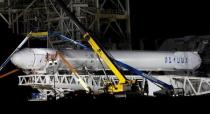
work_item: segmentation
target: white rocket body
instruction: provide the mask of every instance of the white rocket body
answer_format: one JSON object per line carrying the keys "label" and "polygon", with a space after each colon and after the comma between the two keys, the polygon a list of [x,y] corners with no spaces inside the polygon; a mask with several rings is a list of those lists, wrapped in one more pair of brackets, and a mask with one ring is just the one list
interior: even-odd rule
{"label": "white rocket body", "polygon": [[[115,59],[120,61],[140,70],[149,71],[167,71],[188,70],[194,70],[198,68],[201,64],[201,59],[199,55],[195,52],[188,52],[184,51],[184,52],[180,51],[176,52],[158,51],[109,51],[111,54]],[[56,50],[44,48],[26,48],[16,53],[15,53],[11,59],[12,63],[18,67],[24,69],[28,69],[39,70],[45,68],[47,64],[47,60],[46,59],[47,55],[56,55]],[[89,52],[81,50],[75,50],[67,49],[69,50],[65,50],[61,51],[64,53],[66,59],[72,64],[79,70],[83,68],[84,68],[84,66],[90,70],[102,70],[103,68],[99,61],[97,57],[93,52]],[[106,65],[103,63],[105,68],[108,69]],[[64,68],[64,66],[59,66]]]}

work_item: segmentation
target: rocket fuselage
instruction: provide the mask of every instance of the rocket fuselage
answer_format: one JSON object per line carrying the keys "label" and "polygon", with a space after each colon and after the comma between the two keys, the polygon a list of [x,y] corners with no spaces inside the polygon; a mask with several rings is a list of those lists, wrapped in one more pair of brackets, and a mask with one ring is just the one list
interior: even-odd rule
{"label": "rocket fuselage", "polygon": [[[151,71],[166,71],[185,70],[194,70],[198,68],[200,66],[201,62],[200,56],[197,53],[193,52],[171,52],[151,51],[110,51],[111,55],[117,60],[127,64],[131,66],[140,70]],[[73,62],[76,67],[79,68],[79,66],[84,65],[88,68],[97,70],[99,69],[103,69],[103,68],[96,56],[92,52],[88,52],[75,50],[66,50],[64,52],[68,60]],[[106,65],[104,65],[106,69],[107,69]]]}
{"label": "rocket fuselage", "polygon": [[[127,64],[131,66],[140,70],[149,71],[166,71],[187,70],[193,70],[198,69],[201,63],[201,59],[199,55],[195,52],[177,52],[157,51],[109,51],[113,57],[117,60]],[[56,50],[49,49],[43,48],[27,48],[20,51],[13,55],[11,59],[12,63],[19,67],[19,68],[26,69],[40,69],[45,67],[46,65],[46,56],[50,54],[56,54]],[[79,70],[85,67],[89,69],[90,70],[102,70],[103,68],[99,60],[96,55],[92,52],[88,52],[83,50],[76,50],[69,49],[65,50],[62,50],[66,59],[72,64],[73,64],[75,68]],[[107,69],[107,65],[103,64],[106,69]],[[65,67],[63,66],[61,65],[61,67]]]}

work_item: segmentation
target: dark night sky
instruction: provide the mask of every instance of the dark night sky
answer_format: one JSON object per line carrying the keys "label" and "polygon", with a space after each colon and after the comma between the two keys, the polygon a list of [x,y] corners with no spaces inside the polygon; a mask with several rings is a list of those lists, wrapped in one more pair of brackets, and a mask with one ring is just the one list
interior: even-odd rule
{"label": "dark night sky", "polygon": [[163,41],[167,38],[172,38],[181,37],[189,35],[205,35],[210,34],[210,18],[209,7],[207,3],[202,3],[202,4],[197,2],[193,3],[192,1],[188,2],[173,2],[171,1],[170,3],[166,2],[151,2],[147,3],[143,2],[140,2],[136,0],[131,0],[131,7],[130,5],[131,13],[131,22],[132,30],[131,34],[133,42],[132,45],[133,45],[133,49],[139,49],[139,39],[144,39],[145,50],[155,50],[154,43],[154,39],[158,39]]}
{"label": "dark night sky", "polygon": [[209,6],[202,4],[189,2],[187,3],[179,2],[181,3],[172,3],[168,4],[164,2],[162,3],[148,3],[136,2],[136,0],[135,1],[131,1],[131,19],[132,33],[133,37],[138,38],[162,38],[181,37],[187,35],[196,35],[209,34],[210,32],[210,25],[209,10]]}

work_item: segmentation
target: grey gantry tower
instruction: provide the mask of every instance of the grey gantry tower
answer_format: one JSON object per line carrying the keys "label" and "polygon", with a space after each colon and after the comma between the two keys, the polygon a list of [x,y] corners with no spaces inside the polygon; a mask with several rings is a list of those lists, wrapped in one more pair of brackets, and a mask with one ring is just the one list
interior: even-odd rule
{"label": "grey gantry tower", "polygon": [[[88,28],[100,41],[105,42],[104,45],[105,47],[114,48],[131,49],[131,36],[130,17],[130,13],[129,0],[63,0],[67,5],[75,14],[86,28]],[[70,36],[76,40],[81,40],[81,35],[75,26],[62,10],[62,8],[57,5],[54,0],[0,0],[0,15],[3,20],[7,23],[9,28],[11,28],[13,32],[18,34],[27,33],[32,30],[33,31],[56,31],[66,35]]]}

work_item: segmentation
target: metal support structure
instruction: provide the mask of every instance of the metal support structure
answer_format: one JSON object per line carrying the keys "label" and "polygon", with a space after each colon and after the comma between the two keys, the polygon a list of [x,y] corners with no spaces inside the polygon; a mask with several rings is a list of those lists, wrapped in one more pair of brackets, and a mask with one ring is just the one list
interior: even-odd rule
{"label": "metal support structure", "polygon": [[[51,91],[55,89],[57,93],[56,94],[60,95],[60,99],[62,97],[64,92],[70,92],[80,90],[84,90],[84,88],[80,85],[78,80],[77,79],[74,75],[22,75],[24,76],[19,76],[19,86],[30,86],[37,89],[43,94],[42,91]],[[155,75],[154,77],[161,80],[166,82],[169,84],[173,85],[174,88],[176,92],[175,93],[174,96],[178,96],[180,91],[178,93],[177,91],[181,89],[185,93],[182,95],[187,96],[194,96],[201,95],[210,94],[210,78],[198,77],[179,76],[177,75]],[[84,81],[95,93],[96,94],[97,94],[105,92],[103,90],[104,86],[107,82],[107,76],[103,75],[80,75],[80,76]],[[143,85],[143,78],[135,75],[128,75],[125,77],[131,80],[137,80]],[[148,86],[149,92],[149,93],[154,92],[159,90],[160,88],[152,83],[149,82]],[[112,75],[110,75],[108,79],[115,83],[113,84],[117,84],[118,81],[116,77]],[[54,88],[54,80],[56,85],[55,87],[57,88]],[[153,94],[148,94],[151,95]]]}
{"label": "metal support structure", "polygon": [[0,15],[1,17],[9,26],[9,22],[1,12]]}
{"label": "metal support structure", "polygon": [[8,12],[9,24],[8,23],[10,29],[12,26],[12,21],[11,8],[11,0],[8,0]]}
{"label": "metal support structure", "polygon": [[[41,89],[44,90],[56,90],[58,93],[65,92],[63,91],[68,92],[80,90],[84,90],[84,88],[82,87],[78,78],[73,75],[22,75],[24,76],[19,76],[19,86],[30,86],[39,90]],[[107,76],[103,75],[79,75],[84,82],[88,85],[95,94],[99,94],[104,92],[104,90],[103,90],[105,86],[109,81],[113,82],[113,84],[117,85],[118,81],[116,77],[112,75],[109,76],[109,79],[107,79]],[[141,82],[142,78],[138,76],[129,75],[131,76],[127,76],[129,80],[130,79],[132,80],[135,79],[140,80]],[[57,88],[54,88],[55,87]],[[57,96],[57,93],[56,94]]]}
{"label": "metal support structure", "polygon": [[184,77],[179,76],[175,77],[171,77],[171,80],[173,80],[172,82],[174,86],[174,87],[179,88],[183,88],[184,90],[184,95],[187,96],[199,95],[210,94],[210,80],[209,78],[193,77]]}
{"label": "metal support structure", "polygon": [[[121,49],[131,49],[130,24],[130,13],[129,0],[70,0],[63,0],[68,6],[69,10],[70,9],[74,12],[76,16],[84,26],[94,33],[94,35],[98,37],[102,40],[106,42],[105,45],[110,45],[110,40],[115,41],[115,44],[119,44]],[[19,33],[27,33],[32,30],[33,31],[57,31],[63,34],[71,36],[75,40],[81,40],[81,34],[79,31],[58,5],[52,0],[35,0],[31,1],[21,0],[6,0],[2,3],[4,7],[0,8],[0,13],[8,18],[8,25],[14,32]],[[110,47],[113,48],[115,47]]]}

